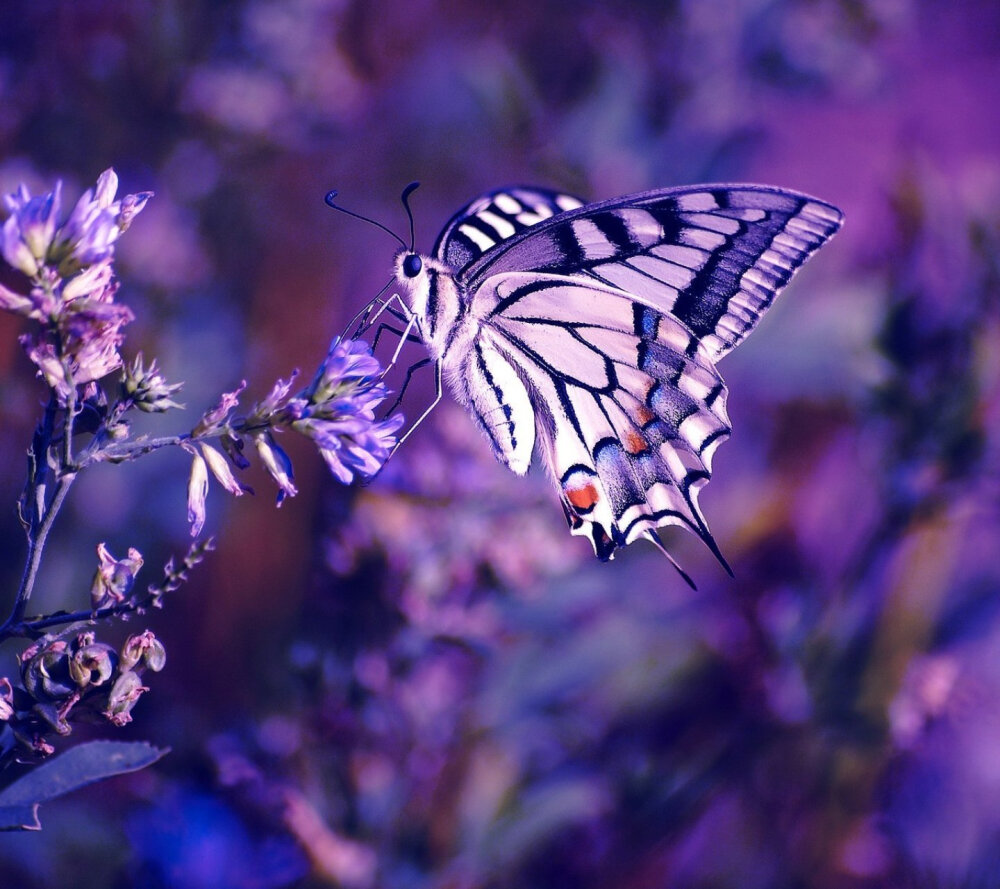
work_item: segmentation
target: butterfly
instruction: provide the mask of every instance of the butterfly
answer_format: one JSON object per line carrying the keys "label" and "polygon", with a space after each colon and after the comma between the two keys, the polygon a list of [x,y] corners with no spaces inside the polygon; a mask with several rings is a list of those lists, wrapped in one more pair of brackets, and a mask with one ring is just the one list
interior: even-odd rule
{"label": "butterfly", "polygon": [[572,534],[587,536],[602,561],[641,537],[652,541],[692,583],[663,546],[656,529],[679,524],[698,536],[731,574],[698,504],[698,494],[710,478],[713,451],[732,432],[726,410],[727,390],[716,364],[751,332],[795,271],[839,229],[844,215],[834,206],[801,193],[765,186],[733,184],[671,187],[589,204],[564,192],[535,187],[508,187],[486,193],[461,208],[444,227],[430,257],[405,246],[395,257],[395,276],[407,309],[437,371],[439,399],[441,377],[484,432],[498,460],[519,475],[527,472],[535,450],[555,483]]}

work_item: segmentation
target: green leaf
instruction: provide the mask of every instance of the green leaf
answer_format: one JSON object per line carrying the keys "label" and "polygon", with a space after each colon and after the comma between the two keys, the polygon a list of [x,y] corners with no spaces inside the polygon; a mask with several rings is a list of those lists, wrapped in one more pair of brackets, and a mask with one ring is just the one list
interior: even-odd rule
{"label": "green leaf", "polygon": [[169,751],[142,742],[94,741],[78,745],[45,762],[0,791],[0,830],[22,830],[41,829],[36,813],[39,804],[105,778],[141,769],[157,761]]}

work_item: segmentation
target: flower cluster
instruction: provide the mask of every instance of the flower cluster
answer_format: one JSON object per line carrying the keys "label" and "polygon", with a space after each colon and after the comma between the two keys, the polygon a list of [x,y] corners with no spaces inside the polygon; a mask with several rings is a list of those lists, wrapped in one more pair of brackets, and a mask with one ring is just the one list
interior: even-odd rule
{"label": "flower cluster", "polygon": [[79,632],[69,638],[63,638],[74,633],[71,629],[61,634],[46,634],[20,655],[21,686],[14,686],[6,677],[0,680],[0,722],[4,722],[23,749],[46,755],[54,749],[46,737],[53,734],[66,735],[71,732],[69,718],[72,710],[75,719],[83,715],[102,717],[118,726],[131,722],[131,712],[139,698],[148,688],[142,684],[141,675],[146,669],[157,673],[164,667],[166,656],[162,643],[149,630],[129,637],[119,650],[97,640],[94,631]]}
{"label": "flower cluster", "polygon": [[[380,469],[396,443],[396,434],[404,419],[398,414],[382,421],[376,421],[374,411],[389,393],[380,378],[382,369],[365,342],[336,338],[310,384],[275,412],[279,427],[285,424],[314,441],[335,477],[346,485],[356,477],[371,477]],[[279,383],[263,405],[267,411],[280,390],[287,391],[287,385]]]}
{"label": "flower cluster", "polygon": [[33,197],[24,185],[3,200],[8,213],[0,238],[0,252],[8,263],[27,277],[31,286],[25,295],[0,285],[0,308],[39,321],[40,331],[22,336],[20,341],[32,361],[63,404],[80,385],[93,390],[95,382],[123,365],[118,351],[123,341],[122,327],[135,317],[129,307],[115,302],[117,287],[112,268],[115,242],[152,195],[148,191],[114,200],[119,180],[111,168],[100,175],[96,187],[85,192],[63,224],[58,224],[61,202],[61,182],[49,193]]}
{"label": "flower cluster", "polygon": [[[404,421],[401,414],[377,420],[375,410],[389,393],[382,379],[382,368],[365,342],[337,337],[310,384],[292,396],[291,391],[298,372],[276,383],[266,397],[256,404],[245,418],[230,418],[246,383],[221,398],[219,404],[202,417],[185,445],[194,457],[189,481],[188,513],[193,536],[199,534],[204,524],[209,471],[228,492],[238,496],[249,490],[236,479],[230,464],[242,470],[249,462],[243,454],[245,438],[249,439],[267,472],[279,487],[278,502],[297,493],[290,457],[275,440],[275,433],[290,429],[312,440],[336,478],[347,485],[357,478],[370,478],[379,471],[397,442],[396,433]],[[213,436],[219,437],[226,455],[202,439]]]}

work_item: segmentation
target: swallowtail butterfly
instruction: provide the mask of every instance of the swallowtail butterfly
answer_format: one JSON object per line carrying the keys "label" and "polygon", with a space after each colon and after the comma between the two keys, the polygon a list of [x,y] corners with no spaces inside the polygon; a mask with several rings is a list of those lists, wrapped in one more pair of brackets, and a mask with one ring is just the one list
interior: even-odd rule
{"label": "swallowtail butterfly", "polygon": [[438,371],[486,434],[497,458],[517,474],[525,474],[536,450],[554,480],[572,533],[589,537],[599,558],[609,560],[617,550],[644,536],[666,553],[655,529],[676,523],[696,533],[729,571],[699,508],[698,493],[710,478],[712,454],[731,431],[726,409],[727,389],[716,364],[751,331],[799,266],[840,228],[842,213],[821,200],[778,188],[741,184],[674,187],[588,204],[571,195],[543,188],[515,187],[488,192],[460,209],[443,229],[431,257],[403,248],[395,258],[395,274],[412,319]]}

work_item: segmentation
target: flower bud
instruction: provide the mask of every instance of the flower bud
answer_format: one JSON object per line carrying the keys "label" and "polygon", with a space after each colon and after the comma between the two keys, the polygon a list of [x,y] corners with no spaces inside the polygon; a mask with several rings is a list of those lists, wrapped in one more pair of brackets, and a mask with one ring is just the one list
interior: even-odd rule
{"label": "flower bud", "polygon": [[278,503],[280,504],[286,496],[294,496],[298,493],[293,481],[292,465],[289,457],[276,443],[270,433],[261,433],[254,436],[253,440],[264,467],[279,486]]}
{"label": "flower bud", "polygon": [[148,688],[143,686],[139,677],[135,672],[128,670],[120,673],[113,685],[108,698],[108,702],[103,714],[109,721],[118,726],[123,726],[131,721],[131,711],[139,698]]}
{"label": "flower bud", "polygon": [[[38,716],[56,732],[61,735],[67,735],[71,733],[71,727],[66,718],[69,710],[78,698],[75,693],[73,698],[65,704],[61,706],[42,701],[38,702],[31,708],[32,712]],[[36,736],[31,743],[36,750],[44,750],[42,737]],[[45,753],[51,753],[53,749],[49,746]]]}
{"label": "flower bud", "polygon": [[251,463],[243,453],[244,445],[244,441],[237,436],[230,434],[224,434],[221,439],[221,443],[229,458],[236,467],[242,470],[248,469]]}
{"label": "flower bud", "polygon": [[169,384],[159,372],[154,358],[147,369],[143,365],[143,357],[140,353],[129,367],[124,369],[121,386],[123,397],[131,402],[142,412],[164,412],[172,408],[182,408],[182,405],[172,400],[171,396],[182,388],[182,384]]}
{"label": "flower bud", "polygon": [[0,310],[8,311],[14,313],[24,315],[30,315],[34,308],[34,302],[29,298],[15,292],[0,284]]}
{"label": "flower bud", "polygon": [[112,602],[122,602],[133,587],[135,578],[143,563],[142,555],[134,548],[129,549],[127,559],[115,560],[102,541],[97,548],[99,563],[91,588],[91,606],[94,611]]}
{"label": "flower bud", "polygon": [[55,233],[55,225],[60,205],[61,183],[57,183],[55,189],[50,193],[32,198],[23,184],[15,194],[5,197],[5,203],[11,214],[4,223],[0,239],[0,251],[8,263],[30,277],[37,275],[44,264]]}
{"label": "flower bud", "polygon": [[201,452],[209,468],[217,480],[227,491],[236,496],[241,496],[247,489],[236,479],[228,462],[221,452],[203,442],[200,446]]}
{"label": "flower bud", "polygon": [[200,438],[205,432],[220,427],[233,409],[237,406],[240,395],[246,387],[246,381],[242,380],[239,386],[231,392],[223,393],[220,397],[219,403],[213,408],[206,412],[195,426],[191,433],[193,438]]}
{"label": "flower bud", "polygon": [[193,457],[188,486],[188,509],[187,518],[191,527],[191,537],[197,537],[203,529],[206,517],[206,501],[208,489],[208,476],[206,462],[199,452],[193,450]]}
{"label": "flower bud", "polygon": [[39,701],[48,702],[64,700],[76,692],[77,684],[69,674],[69,658],[66,641],[60,640],[49,640],[43,644],[37,643],[23,653],[21,666],[22,682],[29,695]]}
{"label": "flower bud", "polygon": [[118,227],[123,234],[130,226],[134,218],[144,208],[146,204],[155,194],[150,191],[133,194],[124,196],[121,201],[121,207],[118,219]]}
{"label": "flower bud", "polygon": [[15,712],[13,704],[13,688],[10,680],[5,676],[0,679],[0,722],[7,722],[13,717]]}
{"label": "flower bud", "polygon": [[137,669],[148,668],[154,672],[159,672],[165,666],[166,656],[165,648],[152,632],[147,630],[141,634],[130,636],[122,647],[120,665],[122,672]]}
{"label": "flower bud", "polygon": [[118,656],[114,649],[109,645],[94,641],[94,633],[78,635],[75,645],[71,645],[72,652],[68,662],[69,675],[81,689],[90,686],[99,686],[108,680],[114,671]]}

